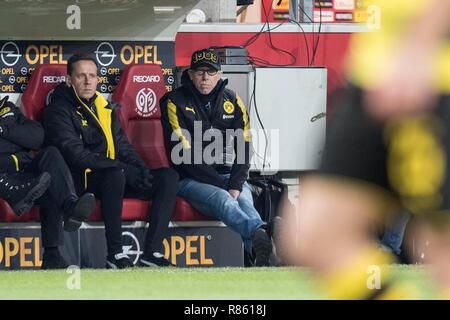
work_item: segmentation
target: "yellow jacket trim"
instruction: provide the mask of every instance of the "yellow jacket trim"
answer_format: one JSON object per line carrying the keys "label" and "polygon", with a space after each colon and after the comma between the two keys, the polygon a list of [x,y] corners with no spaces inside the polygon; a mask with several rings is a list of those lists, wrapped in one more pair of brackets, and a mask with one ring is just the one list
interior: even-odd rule
{"label": "yellow jacket trim", "polygon": [[11,155],[11,156],[13,159],[15,164],[16,170],[17,171],[21,170],[20,169],[19,166],[19,162],[17,156],[14,154]]}
{"label": "yellow jacket trim", "polygon": [[244,126],[243,131],[244,129],[244,141],[246,142],[250,142],[250,135],[249,128],[250,130],[249,118],[245,107],[240,97],[237,94],[236,98],[237,100],[237,104],[241,110],[243,115]]}
{"label": "yellow jacket trim", "polygon": [[168,100],[168,115],[169,121],[173,130],[178,136],[183,145],[184,150],[185,149],[190,149],[191,147],[190,143],[189,142],[184,135],[180,127],[178,118],[176,110],[176,105],[170,100]]}
{"label": "yellow jacket trim", "polygon": [[112,133],[111,122],[112,124],[111,118],[112,110],[105,108],[108,104],[107,100],[98,92],[96,92],[97,96],[94,102],[97,111],[98,117],[91,110],[79,97],[75,89],[74,91],[79,102],[85,107],[85,109],[89,112],[99,124],[104,134],[107,141],[107,152],[106,156],[114,161],[115,157],[115,147]]}
{"label": "yellow jacket trim", "polygon": [[86,170],[85,168],[84,177],[84,189],[87,190],[88,184],[88,174],[93,171],[89,168],[87,168]]}

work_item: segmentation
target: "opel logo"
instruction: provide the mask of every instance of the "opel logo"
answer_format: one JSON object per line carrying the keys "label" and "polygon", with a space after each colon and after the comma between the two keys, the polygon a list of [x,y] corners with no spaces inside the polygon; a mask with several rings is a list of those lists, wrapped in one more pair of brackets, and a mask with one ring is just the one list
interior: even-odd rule
{"label": "opel logo", "polygon": [[2,60],[4,64],[10,67],[15,66],[21,56],[18,46],[13,42],[6,42],[2,47],[0,51],[0,55]]}
{"label": "opel logo", "polygon": [[[132,259],[134,265],[138,262],[140,256],[143,252],[141,251],[140,244],[137,238],[133,233],[126,231],[121,233],[123,238],[127,238],[129,239],[124,239],[124,244],[122,247],[123,253],[127,255]],[[131,257],[135,256],[135,258],[134,259]]]}
{"label": "opel logo", "polygon": [[96,58],[100,65],[105,67],[110,66],[116,56],[113,46],[108,42],[103,42],[98,45],[98,46],[95,52],[94,53],[96,54]]}

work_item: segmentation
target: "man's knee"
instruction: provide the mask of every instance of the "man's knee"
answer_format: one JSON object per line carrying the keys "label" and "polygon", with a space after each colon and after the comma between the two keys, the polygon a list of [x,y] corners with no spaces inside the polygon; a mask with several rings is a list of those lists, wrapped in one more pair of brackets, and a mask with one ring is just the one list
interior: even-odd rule
{"label": "man's knee", "polygon": [[125,181],[125,175],[122,169],[118,168],[111,168],[113,169],[109,169],[103,170],[103,179],[110,181],[111,180],[119,182],[121,181]]}
{"label": "man's knee", "polygon": [[217,206],[217,208],[216,209],[224,211],[229,208],[231,207],[238,206],[238,202],[236,199],[232,198],[228,191],[221,189],[216,192],[209,197],[208,200],[209,201]]}
{"label": "man's knee", "polygon": [[103,182],[108,185],[123,189],[125,185],[126,181],[126,179],[123,170],[118,168],[113,168],[115,169],[110,169],[104,170],[102,176],[101,174],[101,179],[103,179]]}

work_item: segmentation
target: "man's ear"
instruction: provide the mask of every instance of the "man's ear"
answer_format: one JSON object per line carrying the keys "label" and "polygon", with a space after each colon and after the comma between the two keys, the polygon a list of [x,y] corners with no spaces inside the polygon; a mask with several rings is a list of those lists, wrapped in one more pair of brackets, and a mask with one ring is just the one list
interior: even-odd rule
{"label": "man's ear", "polygon": [[71,85],[71,77],[72,76],[68,75],[66,77],[66,85],[70,87]]}
{"label": "man's ear", "polygon": [[190,79],[193,80],[193,70],[192,69],[188,69],[188,74]]}

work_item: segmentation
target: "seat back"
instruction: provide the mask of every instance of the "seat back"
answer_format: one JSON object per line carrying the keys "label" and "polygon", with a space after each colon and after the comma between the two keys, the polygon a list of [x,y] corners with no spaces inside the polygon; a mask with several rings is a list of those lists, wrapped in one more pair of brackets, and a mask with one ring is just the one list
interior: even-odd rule
{"label": "seat back", "polygon": [[28,85],[21,98],[23,111],[26,116],[33,120],[41,121],[41,114],[48,101],[48,97],[52,90],[59,84],[66,81],[66,64],[41,64],[33,72]]}
{"label": "seat back", "polygon": [[[62,64],[42,64],[35,69],[32,75],[28,85],[21,98],[23,112],[29,119],[41,121],[41,113],[46,104],[50,92],[60,83],[65,81],[66,77],[66,65]],[[0,200],[0,222],[22,222],[39,221],[39,211],[37,206],[35,206],[27,213],[20,217],[17,217],[9,206],[4,200]]]}
{"label": "seat back", "polygon": [[161,115],[159,103],[160,98],[166,93],[163,74],[160,65],[152,64],[134,64],[126,67],[121,75],[120,80],[112,96],[112,101],[122,104],[118,114],[122,127],[130,142],[146,163],[146,165],[153,169],[170,166],[167,155],[161,121]]}

